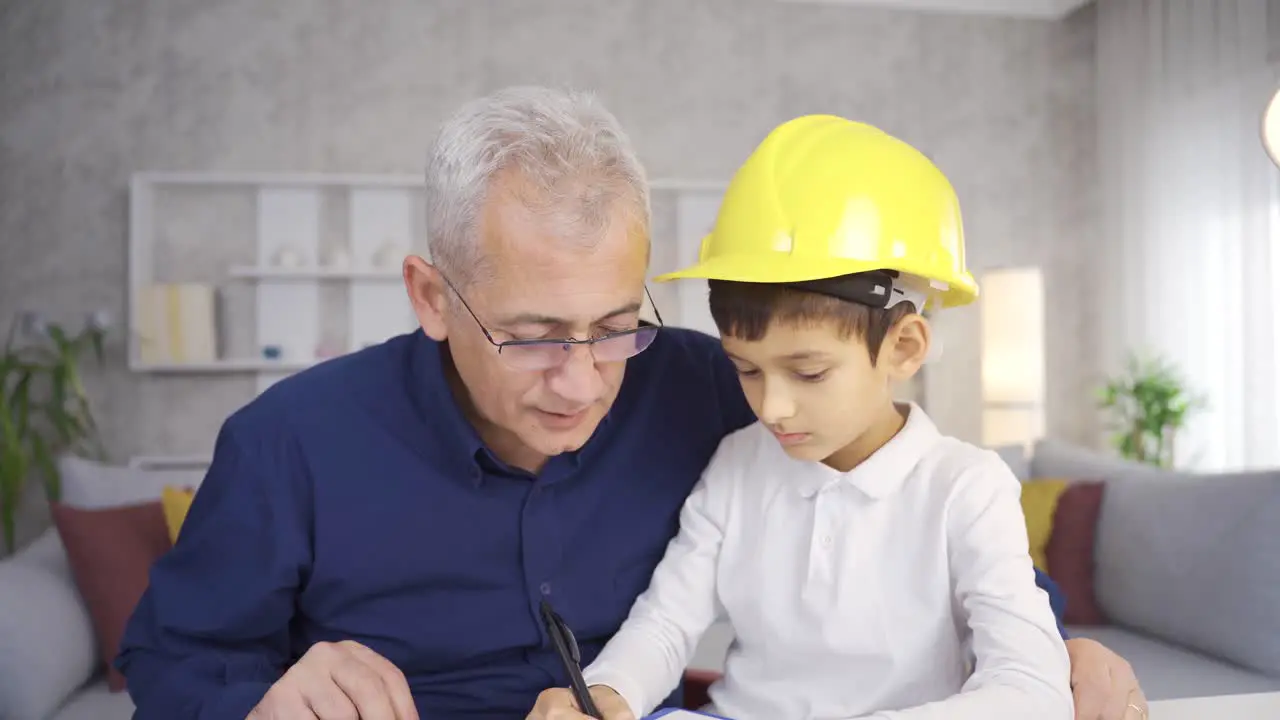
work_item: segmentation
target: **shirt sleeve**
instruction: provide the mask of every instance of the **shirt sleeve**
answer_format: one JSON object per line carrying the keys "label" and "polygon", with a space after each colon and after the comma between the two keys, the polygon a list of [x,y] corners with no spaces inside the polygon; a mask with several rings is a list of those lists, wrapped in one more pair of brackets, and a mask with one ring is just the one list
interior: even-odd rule
{"label": "shirt sleeve", "polygon": [[275,428],[244,427],[234,415],[219,432],[211,465],[194,499],[174,548],[152,567],[148,586],[127,625],[115,666],[125,675],[138,720],[243,720],[290,663],[289,623],[309,553],[302,508],[311,507],[300,491],[300,464],[287,462],[288,449],[271,436]]}
{"label": "shirt sleeve", "polygon": [[1035,568],[1036,583],[1047,594],[1050,605],[1055,617],[1060,635],[1065,639],[1070,639],[1070,635],[1065,626],[1066,597],[1056,583],[1046,574],[1039,569]]}
{"label": "shirt sleeve", "polygon": [[645,717],[676,688],[701,637],[722,612],[717,595],[716,568],[737,475],[727,441],[723,442],[681,510],[679,530],[652,574],[649,587],[637,598],[622,626],[583,673],[588,685],[605,685],[615,690],[626,701],[636,717]]}
{"label": "shirt sleeve", "polygon": [[947,699],[899,711],[881,712],[867,716],[875,720],[986,720],[999,717],[1036,718],[1046,720],[1073,720],[1074,709],[1070,686],[1070,662],[1059,626],[1043,589],[1038,586],[1030,557],[1018,481],[1001,461],[982,462],[963,475],[954,488],[948,512],[947,525],[954,590],[972,637],[974,670],[959,693]]}

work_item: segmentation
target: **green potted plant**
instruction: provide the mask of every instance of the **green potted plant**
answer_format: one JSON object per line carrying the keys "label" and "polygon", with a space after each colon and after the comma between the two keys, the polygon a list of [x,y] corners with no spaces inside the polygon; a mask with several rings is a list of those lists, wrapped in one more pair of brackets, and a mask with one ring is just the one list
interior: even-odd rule
{"label": "green potted plant", "polygon": [[1100,406],[1110,414],[1114,433],[1112,442],[1117,451],[1125,458],[1166,468],[1173,466],[1176,435],[1185,427],[1192,413],[1205,405],[1203,399],[1193,394],[1172,364],[1158,357],[1147,357],[1134,354],[1129,357],[1125,372],[1107,381],[1100,391]]}
{"label": "green potted plant", "polygon": [[104,454],[80,371],[81,359],[90,352],[102,363],[107,324],[104,314],[98,313],[91,316],[83,329],[74,335],[58,325],[45,323],[31,313],[19,317],[11,324],[0,359],[0,522],[6,549],[12,553],[16,544],[16,512],[33,472],[41,475],[47,497],[51,500],[59,499],[61,487],[56,458],[67,452],[101,459]]}

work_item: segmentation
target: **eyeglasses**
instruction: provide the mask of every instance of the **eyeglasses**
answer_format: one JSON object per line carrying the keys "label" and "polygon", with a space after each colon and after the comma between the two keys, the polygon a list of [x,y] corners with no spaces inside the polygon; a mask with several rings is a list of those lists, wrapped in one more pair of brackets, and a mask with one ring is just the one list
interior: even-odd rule
{"label": "eyeglasses", "polygon": [[533,339],[528,340],[520,339],[498,342],[492,335],[449,279],[441,274],[445,282],[454,293],[480,329],[489,343],[496,347],[502,359],[515,369],[534,371],[542,371],[558,367],[568,360],[575,346],[586,346],[596,362],[616,362],[626,360],[644,351],[652,344],[663,323],[646,286],[645,293],[654,310],[658,326],[642,321],[639,327],[610,333],[587,339],[565,338]]}

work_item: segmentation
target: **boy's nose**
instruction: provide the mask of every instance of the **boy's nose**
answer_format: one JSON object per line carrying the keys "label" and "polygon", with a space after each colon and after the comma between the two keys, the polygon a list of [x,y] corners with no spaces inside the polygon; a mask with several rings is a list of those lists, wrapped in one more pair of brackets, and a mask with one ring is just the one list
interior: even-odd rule
{"label": "boy's nose", "polygon": [[763,383],[760,418],[765,424],[771,425],[789,419],[795,415],[795,404],[784,383],[779,380],[770,380],[766,377]]}

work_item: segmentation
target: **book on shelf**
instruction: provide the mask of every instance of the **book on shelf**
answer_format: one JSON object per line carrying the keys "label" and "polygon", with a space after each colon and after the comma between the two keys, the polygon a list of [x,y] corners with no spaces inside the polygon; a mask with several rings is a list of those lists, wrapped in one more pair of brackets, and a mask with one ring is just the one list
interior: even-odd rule
{"label": "book on shelf", "polygon": [[141,361],[150,364],[210,363],[218,359],[216,331],[216,289],[213,285],[198,283],[157,283],[140,288],[138,309],[140,353]]}

